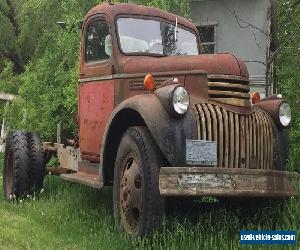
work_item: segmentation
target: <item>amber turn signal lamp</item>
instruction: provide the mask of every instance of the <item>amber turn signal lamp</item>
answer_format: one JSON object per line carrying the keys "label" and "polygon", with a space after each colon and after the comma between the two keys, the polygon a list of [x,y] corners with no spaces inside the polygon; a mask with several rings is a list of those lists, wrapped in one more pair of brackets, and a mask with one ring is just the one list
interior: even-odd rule
{"label": "amber turn signal lamp", "polygon": [[146,89],[146,90],[150,91],[153,91],[155,88],[155,84],[153,76],[150,74],[146,75],[146,76],[144,80],[144,85]]}
{"label": "amber turn signal lamp", "polygon": [[261,100],[260,93],[258,92],[253,92],[252,95],[251,100],[252,98],[252,104],[256,104],[257,103]]}

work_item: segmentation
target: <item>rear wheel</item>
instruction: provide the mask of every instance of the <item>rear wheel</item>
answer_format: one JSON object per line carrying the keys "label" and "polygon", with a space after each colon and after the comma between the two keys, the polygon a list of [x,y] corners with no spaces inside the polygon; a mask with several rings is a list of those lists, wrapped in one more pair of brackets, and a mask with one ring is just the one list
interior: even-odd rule
{"label": "rear wheel", "polygon": [[113,190],[114,209],[115,221],[120,230],[132,235],[140,236],[144,236],[150,233],[153,229],[162,211],[162,204],[159,189],[159,168],[161,167],[160,152],[146,127],[130,127],[125,133],[120,143],[115,164],[115,168]]}
{"label": "rear wheel", "polygon": [[45,165],[44,152],[41,139],[40,138],[36,133],[27,133],[27,137],[29,149],[30,163],[30,187],[32,192],[39,192],[43,187],[43,182],[45,174]]}
{"label": "rear wheel", "polygon": [[17,198],[23,198],[28,194],[30,190],[29,171],[30,169],[29,152],[26,134],[25,132],[17,131],[13,131],[7,137],[5,153],[4,159],[3,178],[3,185],[4,195],[5,199],[10,200]]}

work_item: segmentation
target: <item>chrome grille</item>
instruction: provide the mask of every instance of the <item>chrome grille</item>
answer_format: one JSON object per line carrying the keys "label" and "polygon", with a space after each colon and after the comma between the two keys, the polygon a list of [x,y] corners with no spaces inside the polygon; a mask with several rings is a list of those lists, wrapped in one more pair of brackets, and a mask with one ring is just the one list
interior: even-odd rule
{"label": "chrome grille", "polygon": [[198,133],[198,139],[203,140],[216,141],[218,146],[218,167],[222,168],[236,168],[271,169],[273,160],[273,136],[271,124],[269,116],[264,112],[258,108],[254,108],[254,112],[248,115],[237,114],[212,104],[198,104],[193,108],[196,116]]}
{"label": "chrome grille", "polygon": [[246,78],[238,77],[229,77],[213,75],[210,75],[208,85],[209,88],[208,93],[210,100],[220,102],[226,104],[245,107],[250,107],[251,103],[250,102],[250,93],[249,82]]}

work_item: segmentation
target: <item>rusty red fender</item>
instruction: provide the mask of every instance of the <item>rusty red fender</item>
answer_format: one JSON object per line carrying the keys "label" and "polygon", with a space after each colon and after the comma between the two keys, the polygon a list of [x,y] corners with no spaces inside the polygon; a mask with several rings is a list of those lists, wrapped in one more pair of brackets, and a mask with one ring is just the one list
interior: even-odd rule
{"label": "rusty red fender", "polygon": [[180,119],[171,116],[164,107],[158,96],[153,93],[149,93],[132,97],[124,101],[119,105],[117,107],[111,115],[107,124],[103,138],[102,149],[100,155],[100,174],[105,182],[112,179],[111,178],[118,146],[122,136],[126,129],[131,126],[147,126],[154,139],[166,160],[169,162],[170,166],[182,166],[186,165],[185,160],[185,139],[197,139],[196,123],[193,111],[189,108],[188,112]]}

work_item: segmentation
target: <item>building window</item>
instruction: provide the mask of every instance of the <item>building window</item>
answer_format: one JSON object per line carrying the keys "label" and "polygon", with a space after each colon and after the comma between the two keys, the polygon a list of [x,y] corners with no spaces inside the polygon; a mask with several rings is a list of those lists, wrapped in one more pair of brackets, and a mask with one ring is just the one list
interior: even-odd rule
{"label": "building window", "polygon": [[108,35],[109,37],[109,30],[108,25],[105,21],[101,20],[90,23],[87,29],[86,38],[86,43],[85,52],[86,62],[93,62],[97,61],[106,60],[110,57],[109,56],[106,52],[105,47],[105,41],[107,37]]}
{"label": "building window", "polygon": [[216,26],[214,25],[210,25],[202,26],[202,25],[197,27],[200,35],[201,47],[201,49],[202,53],[207,54],[211,54],[216,53]]}

